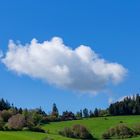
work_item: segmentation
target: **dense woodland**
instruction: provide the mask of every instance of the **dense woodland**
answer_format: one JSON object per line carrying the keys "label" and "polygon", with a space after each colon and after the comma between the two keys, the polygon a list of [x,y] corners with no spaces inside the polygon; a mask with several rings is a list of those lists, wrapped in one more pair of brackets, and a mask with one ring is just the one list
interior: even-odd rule
{"label": "dense woodland", "polygon": [[140,95],[138,94],[136,95],[131,96],[133,97],[127,97],[123,99],[125,100],[117,102],[110,105],[109,108],[109,114],[112,115],[140,115]]}
{"label": "dense woodland", "polygon": [[106,109],[104,110],[95,108],[94,110],[89,110],[86,108],[77,112],[78,113],[74,113],[70,111],[65,111],[61,114],[59,114],[59,111],[55,103],[53,104],[51,113],[49,114],[48,114],[40,108],[34,109],[24,109],[15,107],[14,105],[9,103],[7,100],[1,99],[0,102],[0,130],[22,130],[23,128],[26,129],[33,131],[43,131],[39,126],[42,124],[51,122],[56,121],[63,121],[80,119],[84,118],[95,117],[121,115],[140,115],[140,95],[138,94],[131,97],[127,97],[122,100],[123,101],[118,101],[114,103],[110,104],[110,106]]}

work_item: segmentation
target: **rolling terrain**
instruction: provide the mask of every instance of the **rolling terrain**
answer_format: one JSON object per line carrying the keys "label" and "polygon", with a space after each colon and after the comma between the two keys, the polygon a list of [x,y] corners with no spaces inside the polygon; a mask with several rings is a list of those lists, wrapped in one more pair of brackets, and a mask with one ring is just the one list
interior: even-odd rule
{"label": "rolling terrain", "polygon": [[[100,117],[88,119],[78,120],[73,121],[55,122],[51,122],[53,123],[43,125],[42,127],[50,133],[48,134],[39,133],[33,132],[21,131],[17,131],[13,132],[9,131],[10,132],[2,131],[0,133],[0,139],[5,140],[42,140],[46,137],[51,138],[55,140],[74,140],[74,139],[63,137],[58,134],[58,131],[66,127],[69,127],[75,124],[81,124],[87,127],[95,138],[100,139],[103,132],[104,132],[109,128],[114,126],[120,123],[121,120],[124,124],[126,124],[130,126],[139,122],[140,122],[140,117],[139,115],[137,116],[122,116],[106,117],[107,119],[103,118],[105,117]],[[130,140],[139,140],[140,138],[140,137],[133,137],[135,138],[130,138]]]}

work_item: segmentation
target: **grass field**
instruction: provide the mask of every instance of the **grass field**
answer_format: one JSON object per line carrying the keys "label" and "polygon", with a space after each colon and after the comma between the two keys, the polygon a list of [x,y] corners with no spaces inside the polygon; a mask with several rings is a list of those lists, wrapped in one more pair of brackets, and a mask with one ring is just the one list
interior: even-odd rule
{"label": "grass field", "polygon": [[[74,121],[58,122],[47,124],[41,127],[45,128],[44,129],[49,131],[49,134],[38,133],[28,132],[20,131],[22,132],[0,132],[0,140],[2,139],[3,140],[41,140],[46,137],[52,138],[55,140],[73,140],[75,139],[66,138],[59,135],[58,136],[58,131],[64,128],[64,127],[68,127],[73,125],[74,124],[82,124],[86,126],[88,128],[95,138],[100,139],[101,139],[101,134],[107,130],[109,128],[113,126],[114,126],[122,121],[130,126],[139,122],[140,122],[140,116],[119,116],[115,117],[106,117],[109,119],[105,120],[104,117],[88,119],[78,120]],[[140,137],[134,137],[136,138],[132,138],[129,140],[140,140]]]}

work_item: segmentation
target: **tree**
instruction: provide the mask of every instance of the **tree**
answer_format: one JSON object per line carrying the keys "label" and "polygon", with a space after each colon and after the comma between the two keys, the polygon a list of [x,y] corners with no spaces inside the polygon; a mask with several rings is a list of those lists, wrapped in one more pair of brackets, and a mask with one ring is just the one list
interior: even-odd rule
{"label": "tree", "polygon": [[66,111],[62,113],[61,120],[64,120],[62,121],[67,120],[75,120],[76,118],[73,112],[69,111],[71,112],[68,111]]}
{"label": "tree", "polygon": [[34,121],[34,124],[37,125],[39,124],[39,126],[43,118],[43,115],[40,114],[35,111],[33,111],[32,110],[31,115]]}
{"label": "tree", "polygon": [[90,110],[89,113],[89,117],[94,117],[94,114],[92,110]]}
{"label": "tree", "polygon": [[82,119],[83,115],[82,110],[80,110],[80,116]]}
{"label": "tree", "polygon": [[80,116],[80,112],[77,112],[76,114],[76,118],[78,118],[79,120]]}
{"label": "tree", "polygon": [[25,126],[29,128],[33,128],[35,126],[35,122],[32,115],[28,115],[28,117],[26,117],[25,124]]}
{"label": "tree", "polygon": [[44,112],[46,111],[43,111],[41,107],[39,108],[37,108],[36,111],[38,114],[45,116],[48,115]]}
{"label": "tree", "polygon": [[86,127],[82,125],[76,124],[77,125],[73,125],[72,128],[73,133],[74,137],[74,138],[87,139],[92,139],[93,137],[92,136]]}
{"label": "tree", "polygon": [[97,108],[95,108],[94,112],[94,116],[97,117],[99,116],[99,112]]}
{"label": "tree", "polygon": [[23,111],[22,108],[19,108],[18,111],[21,115]]}
{"label": "tree", "polygon": [[5,122],[4,123],[3,118],[0,117],[0,130],[4,130],[3,129]]}
{"label": "tree", "polygon": [[82,125],[78,124],[74,125],[73,124],[72,128],[68,127],[65,127],[64,130],[59,131],[59,134],[66,137],[80,139],[84,139],[88,140],[93,139],[93,137],[86,127]]}
{"label": "tree", "polygon": [[82,110],[81,110],[77,112],[76,115],[77,118],[80,119],[82,118]]}
{"label": "tree", "polygon": [[57,107],[55,103],[54,102],[52,109],[52,116],[56,116],[54,117],[58,118],[59,114],[58,108]]}
{"label": "tree", "polygon": [[20,114],[17,114],[13,116],[8,120],[8,128],[14,130],[22,130],[22,129],[25,125],[25,117],[24,116]]}
{"label": "tree", "polygon": [[7,110],[11,108],[10,104],[6,99],[6,102],[3,98],[1,99],[0,100],[0,110],[2,111],[3,110]]}
{"label": "tree", "polygon": [[4,110],[2,111],[0,117],[1,115],[1,119],[2,117],[4,122],[5,122],[9,121],[8,120],[12,115],[8,110]]}
{"label": "tree", "polygon": [[121,101],[116,102],[110,105],[108,110],[109,110],[110,115],[139,115],[140,113],[140,96],[138,93],[137,95],[129,96],[131,97],[126,97]]}
{"label": "tree", "polygon": [[98,116],[108,116],[109,115],[108,110],[109,109],[98,109]]}
{"label": "tree", "polygon": [[83,115],[85,118],[89,117],[89,113],[87,108],[86,107],[83,111]]}

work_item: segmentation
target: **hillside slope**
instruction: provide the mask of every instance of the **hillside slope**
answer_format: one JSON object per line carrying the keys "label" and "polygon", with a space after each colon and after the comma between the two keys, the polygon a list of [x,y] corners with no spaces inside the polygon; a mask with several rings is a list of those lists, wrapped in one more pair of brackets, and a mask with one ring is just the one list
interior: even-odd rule
{"label": "hillside slope", "polygon": [[[42,126],[44,129],[49,131],[49,134],[38,133],[22,131],[12,132],[0,132],[0,139],[5,140],[43,140],[43,138],[47,137],[52,138],[55,140],[75,140],[73,139],[63,137],[58,134],[58,131],[66,127],[69,127],[73,125],[74,124],[80,124],[84,125],[88,128],[95,138],[100,139],[101,139],[101,137],[102,133],[106,131],[107,129],[120,123],[120,121],[123,121],[124,124],[128,124],[130,126],[139,122],[140,122],[140,116],[115,116],[113,117],[105,117],[108,119],[106,119],[103,117],[87,119],[72,121],[58,122],[47,124]],[[134,137],[136,138],[131,138],[131,140],[139,140],[140,138],[140,137]]]}

